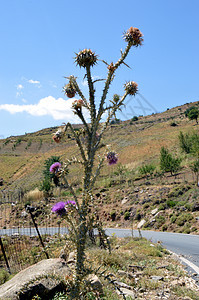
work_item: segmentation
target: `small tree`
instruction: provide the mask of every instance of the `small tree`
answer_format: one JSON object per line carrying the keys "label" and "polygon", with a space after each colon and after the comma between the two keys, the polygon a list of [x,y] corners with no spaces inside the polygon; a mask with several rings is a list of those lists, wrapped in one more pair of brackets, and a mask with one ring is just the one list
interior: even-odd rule
{"label": "small tree", "polygon": [[[64,87],[64,91],[67,96],[71,98],[78,94],[80,98],[75,100],[72,105],[73,111],[79,118],[83,124],[83,129],[77,132],[70,123],[67,123],[56,132],[53,137],[54,141],[58,143],[63,139],[69,129],[75,140],[79,150],[79,157],[69,159],[66,163],[61,166],[55,166],[54,170],[60,177],[64,181],[65,185],[70,191],[75,201],[57,203],[53,208],[53,211],[67,219],[71,235],[71,239],[75,244],[77,256],[76,261],[76,270],[74,287],[71,292],[71,299],[82,299],[82,294],[80,297],[81,284],[84,277],[89,272],[85,268],[85,251],[87,234],[93,228],[97,228],[99,233],[100,237],[105,236],[101,224],[95,214],[96,204],[94,203],[93,190],[94,185],[106,158],[109,165],[116,164],[118,159],[115,152],[107,149],[102,154],[102,138],[107,128],[115,114],[122,106],[127,96],[136,94],[138,90],[138,85],[133,81],[127,82],[124,86],[124,92],[123,96],[114,95],[111,101],[106,101],[110,85],[114,79],[116,71],[121,65],[126,65],[124,62],[132,46],[137,47],[142,44],[143,36],[139,29],[131,27],[124,35],[124,39],[127,43],[125,50],[121,51],[121,55],[116,63],[103,61],[107,66],[107,75],[98,107],[95,98],[95,85],[98,80],[94,80],[91,74],[91,68],[97,64],[98,58],[96,54],[89,49],[85,49],[76,54],[75,61],[78,66],[85,69],[85,77],[87,80],[89,91],[88,98],[85,97],[80,89],[76,79],[78,79],[72,75],[68,77],[68,82]],[[82,181],[82,194],[80,199],[73,185],[69,181],[67,177],[66,168],[76,163],[83,174]],[[83,108],[89,112],[90,116],[90,123],[87,122],[84,115]],[[107,120],[101,124],[102,116],[107,114]]]}
{"label": "small tree", "polygon": [[198,108],[197,108],[193,106],[194,107],[191,107],[185,111],[185,116],[189,118],[189,120],[195,120],[198,125],[198,122],[199,112]]}
{"label": "small tree", "polygon": [[169,152],[167,148],[163,147],[162,146],[160,153],[160,167],[163,172],[170,172],[172,176],[180,169],[181,159],[179,158],[174,158]]}
{"label": "small tree", "polygon": [[199,159],[195,160],[190,166],[190,168],[195,175],[196,177],[196,183],[198,187],[199,185]]}
{"label": "small tree", "polygon": [[186,153],[187,154],[189,154],[191,152],[192,144],[192,140],[190,134],[186,133],[187,134],[183,134],[181,131],[178,137],[179,141],[179,145],[182,151]]}
{"label": "small tree", "polygon": [[187,154],[191,154],[197,157],[199,157],[199,134],[196,132],[189,133],[183,134],[181,131],[178,137],[179,139],[179,143],[181,150]]}

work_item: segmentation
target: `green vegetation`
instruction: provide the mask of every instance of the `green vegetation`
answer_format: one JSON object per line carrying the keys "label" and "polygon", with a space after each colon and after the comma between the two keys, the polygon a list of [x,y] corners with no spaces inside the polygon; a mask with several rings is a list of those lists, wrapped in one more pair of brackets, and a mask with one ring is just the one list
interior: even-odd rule
{"label": "green vegetation", "polygon": [[60,157],[58,156],[51,156],[51,157],[46,160],[45,159],[43,172],[44,178],[40,185],[40,190],[45,191],[43,192],[49,193],[52,187],[51,182],[53,180],[55,185],[58,186],[59,184],[59,179],[55,174],[50,172],[50,167],[53,163],[58,162],[60,162]]}
{"label": "green vegetation", "polygon": [[185,116],[189,118],[189,120],[195,120],[198,125],[198,121],[199,111],[197,107],[191,106],[193,107],[188,108],[185,112]]}
{"label": "green vegetation", "polygon": [[163,147],[162,146],[160,153],[160,167],[163,172],[170,172],[172,176],[180,170],[181,158],[174,158],[169,152],[167,148]]}
{"label": "green vegetation", "polygon": [[139,166],[139,170],[140,174],[141,174],[147,177],[150,176],[152,176],[156,168],[153,164],[146,164],[144,165],[140,167]]}

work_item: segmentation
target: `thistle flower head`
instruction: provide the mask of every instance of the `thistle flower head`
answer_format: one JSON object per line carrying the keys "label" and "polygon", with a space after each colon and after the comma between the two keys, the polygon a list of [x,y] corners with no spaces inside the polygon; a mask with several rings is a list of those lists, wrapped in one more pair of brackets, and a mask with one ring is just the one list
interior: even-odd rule
{"label": "thistle flower head", "polygon": [[109,165],[117,164],[118,158],[116,153],[111,151],[107,153],[106,156],[107,161]]}
{"label": "thistle flower head", "polygon": [[76,53],[75,61],[77,65],[79,65],[81,67],[87,68],[85,67],[90,66],[94,66],[96,64],[97,60],[97,55],[89,49],[85,49],[81,51],[78,54]]}
{"label": "thistle flower head", "polygon": [[124,37],[123,37],[126,42],[130,43],[134,46],[136,47],[140,45],[142,45],[143,39],[143,35],[139,29],[134,27],[130,27],[127,31],[127,32],[124,33]]}
{"label": "thistle flower head", "polygon": [[57,162],[53,163],[50,167],[49,171],[51,172],[49,173],[54,173],[55,174],[60,171],[61,165],[61,163],[60,162]]}
{"label": "thistle flower head", "polygon": [[73,201],[69,200],[70,201],[64,202],[62,201],[55,204],[52,208],[52,212],[54,212],[61,216],[67,215],[66,214],[68,210],[68,209],[73,208],[77,208],[76,203],[77,202]]}
{"label": "thistle flower head", "polygon": [[63,91],[68,98],[73,98],[75,96],[76,92],[72,84],[70,82],[63,87]]}
{"label": "thistle flower head", "polygon": [[84,104],[83,100],[81,99],[77,100],[75,100],[72,104],[72,108],[76,110],[76,111],[81,110],[81,109]]}
{"label": "thistle flower head", "polygon": [[116,68],[113,63],[113,62],[109,64],[108,67],[107,67],[110,72],[115,73],[113,72],[117,69]]}
{"label": "thistle flower head", "polygon": [[52,137],[55,142],[58,143],[60,142],[63,137],[65,133],[65,129],[63,128],[59,128],[53,135],[53,137]]}
{"label": "thistle flower head", "polygon": [[59,202],[55,204],[52,208],[52,212],[54,212],[61,216],[65,215],[66,213],[66,209],[65,207],[66,203],[64,202]]}
{"label": "thistle flower head", "polygon": [[138,84],[136,82],[132,81],[128,82],[124,85],[124,87],[126,92],[131,95],[135,95],[137,93],[138,89]]}

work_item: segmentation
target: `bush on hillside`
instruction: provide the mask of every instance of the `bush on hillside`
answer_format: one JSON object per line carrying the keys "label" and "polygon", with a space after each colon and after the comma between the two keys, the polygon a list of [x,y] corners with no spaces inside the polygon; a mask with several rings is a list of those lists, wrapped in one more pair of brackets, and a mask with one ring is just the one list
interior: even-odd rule
{"label": "bush on hillside", "polygon": [[180,170],[181,158],[176,158],[171,155],[171,153],[169,153],[168,149],[164,147],[162,147],[160,153],[160,169],[164,172],[170,172],[172,176],[173,175],[175,174]]}

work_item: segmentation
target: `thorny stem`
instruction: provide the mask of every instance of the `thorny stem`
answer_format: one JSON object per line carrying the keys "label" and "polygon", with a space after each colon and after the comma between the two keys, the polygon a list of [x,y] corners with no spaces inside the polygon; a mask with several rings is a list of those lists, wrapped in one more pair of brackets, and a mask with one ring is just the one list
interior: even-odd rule
{"label": "thorny stem", "polygon": [[125,93],[121,99],[118,103],[114,105],[111,111],[108,116],[106,121],[103,127],[99,136],[98,141],[95,146],[95,148],[96,150],[101,140],[103,134],[109,124],[110,121],[112,117],[116,111],[123,103],[128,94],[128,92],[125,92]]}
{"label": "thorny stem", "polygon": [[103,165],[103,163],[105,159],[104,156],[99,163],[96,171],[92,181],[91,188],[92,189],[95,183],[97,178],[100,173],[100,171]]}
{"label": "thorny stem", "polygon": [[79,95],[80,97],[84,102],[85,107],[89,109],[89,106],[87,101],[80,89],[74,76],[72,75],[68,77],[70,78],[69,79],[73,84],[75,88],[75,89]]}
{"label": "thorny stem", "polygon": [[[105,83],[105,88],[104,86],[103,94],[101,100],[100,106],[97,118],[97,122],[99,122],[102,114],[103,114],[104,110],[104,108],[103,108],[106,97],[110,84],[111,83],[114,72],[114,71],[109,70],[107,77],[107,79]],[[115,70],[121,65],[127,56],[132,45],[131,43],[128,43],[126,48],[124,52],[122,53],[121,58],[117,61],[113,67]]]}
{"label": "thorny stem", "polygon": [[89,137],[91,133],[90,134],[90,130],[87,123],[86,122],[81,111],[78,111],[77,116],[78,114],[78,116],[81,120],[83,124],[85,127],[86,131]]}
{"label": "thorny stem", "polygon": [[86,68],[87,74],[87,78],[89,89],[89,95],[91,111],[91,117],[92,123],[94,122],[96,115],[96,109],[94,99],[94,94],[95,92],[92,79],[90,69],[90,65],[87,65]]}
{"label": "thorny stem", "polygon": [[79,211],[80,207],[79,204],[78,199],[73,188],[72,187],[68,182],[68,181],[64,175],[64,181],[66,185],[69,189],[74,198],[74,199],[76,203]]}
{"label": "thorny stem", "polygon": [[70,123],[67,123],[66,127],[70,127],[71,131],[72,131],[73,135],[75,138],[77,144],[80,150],[80,152],[84,162],[85,164],[87,161],[87,159],[86,159],[84,150],[80,139],[76,133],[73,127]]}

